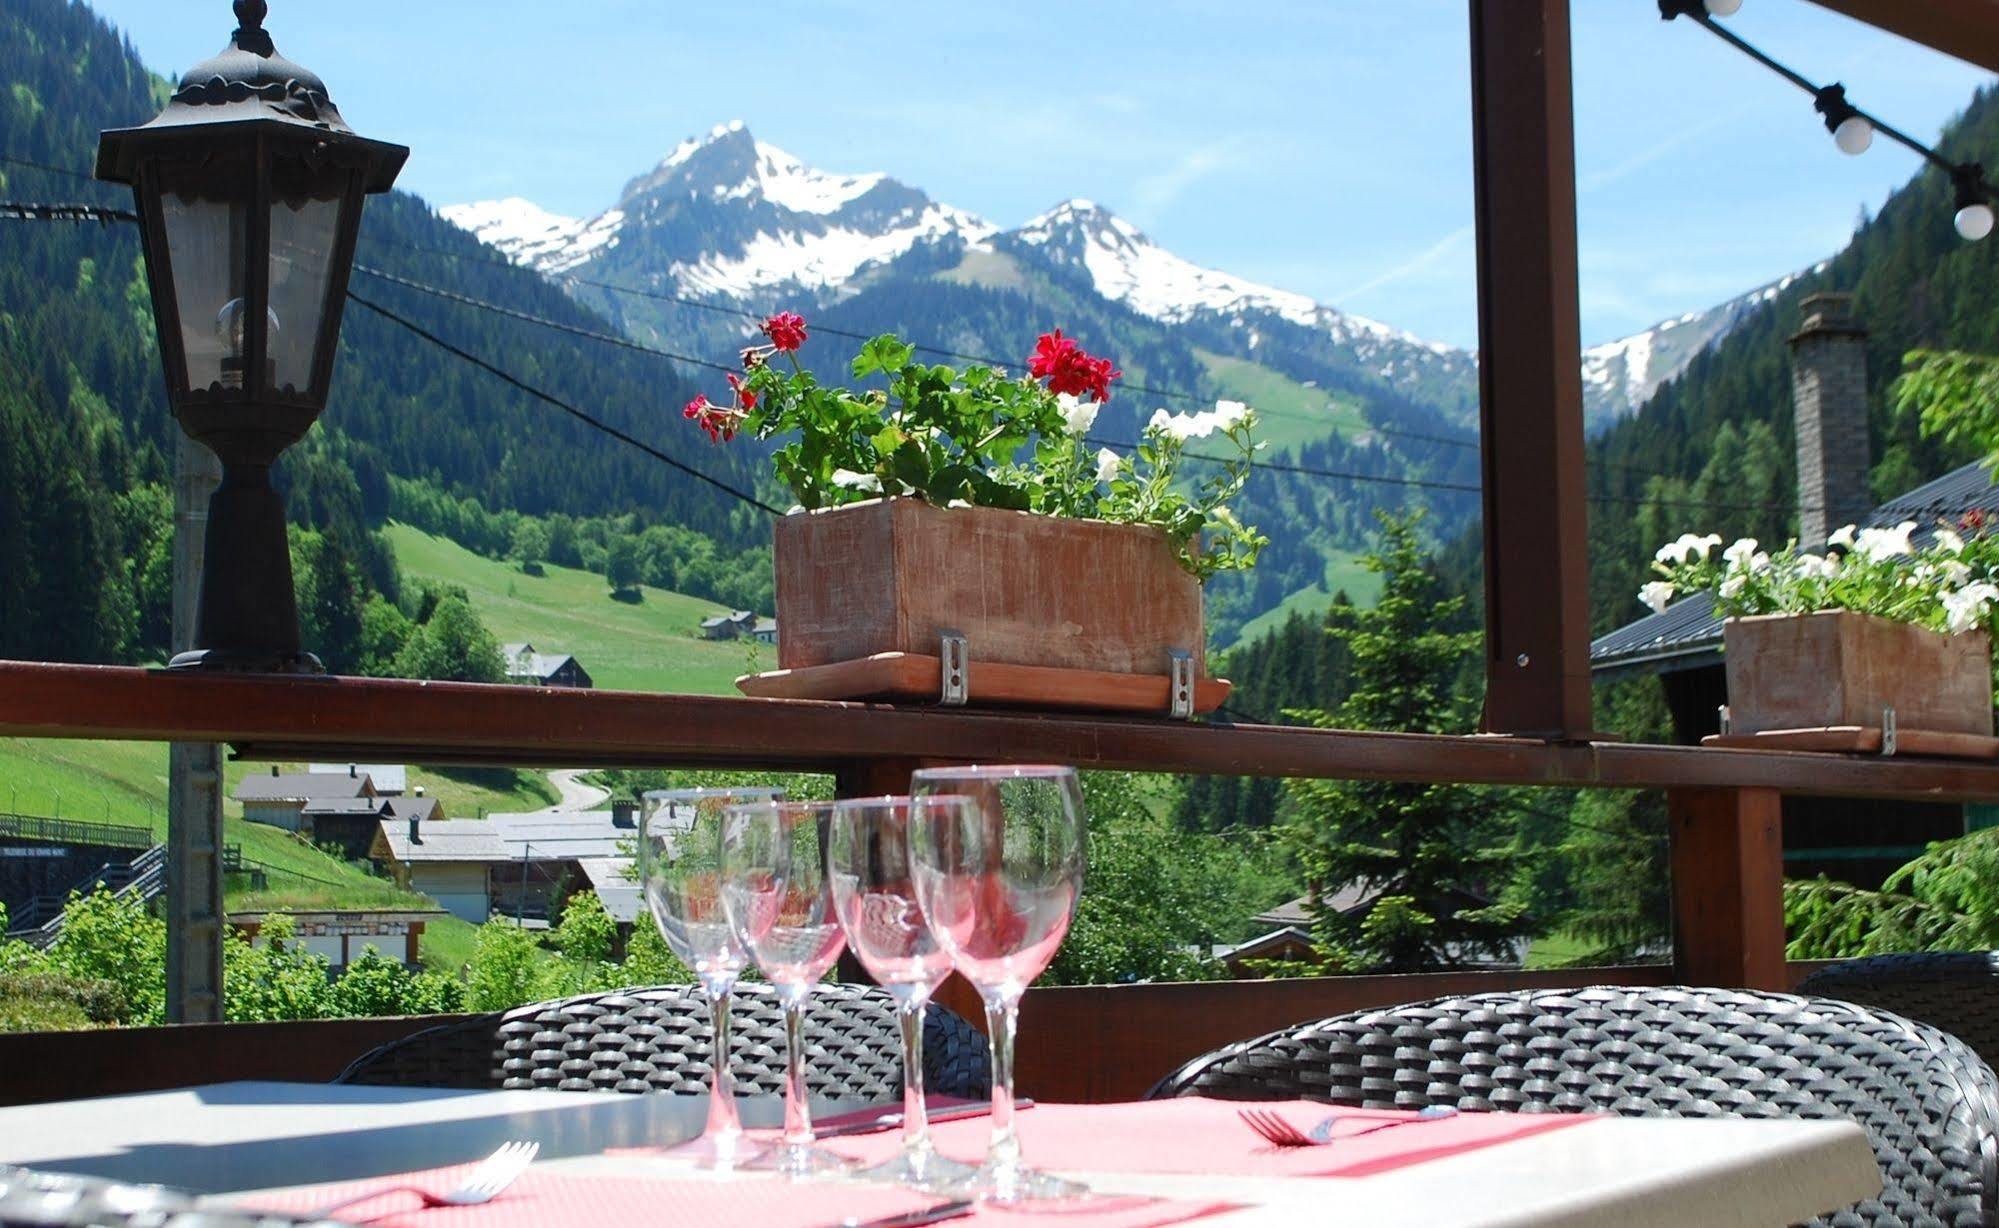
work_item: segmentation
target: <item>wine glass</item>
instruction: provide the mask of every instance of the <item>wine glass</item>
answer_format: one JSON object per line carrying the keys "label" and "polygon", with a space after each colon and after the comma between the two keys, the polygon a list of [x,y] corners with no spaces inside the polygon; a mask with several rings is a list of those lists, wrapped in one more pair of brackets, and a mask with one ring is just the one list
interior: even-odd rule
{"label": "wine glass", "polygon": [[845,943],[827,885],[824,833],[834,810],[831,802],[762,801],[728,807],[722,830],[722,900],[732,929],[776,991],[785,1019],[787,1065],[784,1130],[781,1143],[749,1166],[774,1169],[795,1178],[842,1173],[852,1166],[842,1157],[814,1147],[805,1071],[805,1010],[813,988],[837,958]]}
{"label": "wine glass", "polygon": [[1082,886],[1086,839],[1083,801],[1075,769],[1057,766],[927,768],[913,774],[911,844],[917,898],[939,942],[959,972],[979,991],[985,1006],[992,1061],[992,1122],[987,1161],[980,1174],[980,1192],[998,1202],[1080,1196],[1087,1188],[1022,1167],[1014,1123],[1013,1052],[1019,999],[1027,987],[1049,964],[1066,933]]}
{"label": "wine glass", "polygon": [[683,1150],[699,1167],[727,1169],[737,1164],[742,1133],[731,1079],[729,1033],[730,995],[748,956],[729,925],[720,896],[721,842],[724,811],[735,803],[782,798],[782,789],[745,787],[672,789],[647,791],[638,844],[640,881],[650,911],[671,951],[692,970],[710,1007],[712,1023],[710,1099],[704,1136]]}
{"label": "wine glass", "polygon": [[[903,1146],[899,1154],[856,1175],[938,1192],[962,1189],[977,1175],[977,1169],[938,1154],[929,1136],[922,1050],[925,1014],[931,996],[951,971],[951,957],[941,948],[916,899],[909,846],[911,801],[907,796],[843,800],[835,804],[828,844],[827,862],[833,898],[848,944],[872,978],[888,992],[897,1004],[904,1070]],[[938,797],[929,802],[934,810],[965,804],[962,799]]]}

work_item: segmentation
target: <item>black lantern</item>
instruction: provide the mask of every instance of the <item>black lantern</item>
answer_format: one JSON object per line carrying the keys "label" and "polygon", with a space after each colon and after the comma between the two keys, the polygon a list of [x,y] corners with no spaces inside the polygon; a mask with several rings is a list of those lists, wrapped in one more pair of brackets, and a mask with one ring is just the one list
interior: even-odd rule
{"label": "black lantern", "polygon": [[233,0],[238,23],[229,48],[188,72],[163,112],[144,126],[102,133],[97,178],[132,186],[143,225],[143,243],[170,400],[184,430],[218,454],[224,477],[211,499],[194,650],[174,657],[173,667],[321,673],[319,661],[301,649],[282,501],[270,483],[269,466],[307,431],[325,406],[364,197],[390,189],[409,150],[357,136],[345,125],[319,77],[278,55],[263,26],[266,0]]}

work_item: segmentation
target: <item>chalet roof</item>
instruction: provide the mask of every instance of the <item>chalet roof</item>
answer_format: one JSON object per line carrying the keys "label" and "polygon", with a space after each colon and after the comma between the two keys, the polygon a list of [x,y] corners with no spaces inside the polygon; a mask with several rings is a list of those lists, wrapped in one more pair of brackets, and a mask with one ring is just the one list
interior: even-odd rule
{"label": "chalet roof", "polygon": [[509,859],[550,860],[578,860],[617,857],[636,835],[635,827],[616,825],[612,811],[544,811],[516,814],[491,814],[487,820],[508,852]]}
{"label": "chalet roof", "polygon": [[628,857],[584,858],[578,862],[583,874],[613,920],[620,923],[633,923],[638,919],[642,906],[642,894],[635,874],[633,859]]}
{"label": "chalet roof", "polygon": [[[1591,643],[1592,672],[1604,677],[1667,672],[1716,664],[1721,659],[1722,620],[1713,613],[1711,597],[1699,593],[1608,633]],[[1994,484],[1982,462],[1973,462],[1877,507],[1864,521],[1864,526],[1887,526],[1913,520],[1919,526],[1915,541],[1925,543],[1941,521],[1954,521],[1976,509],[1999,518],[1999,485]]]}
{"label": "chalet roof", "polygon": [[700,625],[705,628],[717,627],[728,624],[754,623],[756,617],[753,611],[736,611],[726,614],[719,614],[703,619]]}
{"label": "chalet roof", "polygon": [[575,659],[572,654],[538,652],[530,643],[506,644],[502,651],[508,677],[546,679],[553,677],[568,663]]}
{"label": "chalet roof", "polygon": [[372,780],[365,772],[351,777],[344,769],[337,773],[297,773],[249,776],[244,779],[233,796],[237,801],[287,801],[306,802],[322,799],[365,797],[373,791]]}
{"label": "chalet roof", "polygon": [[407,792],[407,767],[401,764],[314,763],[309,765],[309,773],[314,776],[327,775],[363,775],[370,778],[377,794],[401,794]]}
{"label": "chalet roof", "polygon": [[477,820],[447,820],[419,824],[419,840],[411,842],[408,821],[384,819],[380,825],[381,837],[388,845],[392,859],[405,863],[467,862],[480,863],[508,861],[508,853],[497,832],[489,823]]}
{"label": "chalet roof", "polygon": [[380,816],[387,813],[390,799],[366,797],[315,798],[306,802],[301,810],[302,814],[317,817],[348,817]]}
{"label": "chalet roof", "polygon": [[406,822],[413,817],[426,822],[444,821],[441,804],[435,797],[398,797],[384,799],[384,818]]}

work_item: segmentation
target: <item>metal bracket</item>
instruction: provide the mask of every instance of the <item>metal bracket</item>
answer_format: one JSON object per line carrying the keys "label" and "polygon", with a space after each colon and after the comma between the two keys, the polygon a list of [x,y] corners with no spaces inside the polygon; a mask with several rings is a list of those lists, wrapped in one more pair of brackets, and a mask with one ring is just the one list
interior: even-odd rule
{"label": "metal bracket", "polygon": [[1195,677],[1193,656],[1188,650],[1172,649],[1168,651],[1170,664],[1169,717],[1179,720],[1191,720],[1194,714]]}
{"label": "metal bracket", "polygon": [[1718,732],[1723,735],[1731,733],[1732,717],[1730,705],[1724,704],[1718,707]]}
{"label": "metal bracket", "polygon": [[961,634],[946,631],[940,634],[940,704],[944,706],[964,706],[968,700],[968,645],[966,637]]}
{"label": "metal bracket", "polygon": [[1894,706],[1887,706],[1883,708],[1882,721],[1882,736],[1881,753],[1884,757],[1897,755],[1898,743],[1897,716]]}

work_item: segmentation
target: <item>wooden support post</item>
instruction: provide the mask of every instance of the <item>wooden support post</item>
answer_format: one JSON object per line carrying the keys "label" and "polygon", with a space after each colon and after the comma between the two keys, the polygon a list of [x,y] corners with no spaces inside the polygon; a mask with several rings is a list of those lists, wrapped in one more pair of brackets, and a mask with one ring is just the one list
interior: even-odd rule
{"label": "wooden support post", "polygon": [[1485,731],[1566,741],[1586,740],[1592,732],[1589,658],[1585,443],[1580,366],[1576,212],[1568,0],[1470,0],[1479,329],[1482,504],[1487,612]]}
{"label": "wooden support post", "polygon": [[1676,977],[1690,985],[1788,990],[1782,898],[1782,797],[1775,789],[1671,789],[1668,794],[1673,902],[1673,928]]}
{"label": "wooden support post", "polygon": [[[224,878],[221,864],[224,790],[222,746],[209,742],[174,742],[169,749],[169,768],[165,918],[167,930],[166,1013],[170,1023],[218,1022],[224,1018],[223,985]],[[203,567],[209,496],[220,481],[220,463],[210,450],[177,431],[171,644],[176,653],[193,647],[196,604]]]}
{"label": "wooden support post", "polygon": [[[905,795],[909,792],[912,773],[930,761],[905,758],[848,760],[839,765],[835,774],[835,796],[842,799]],[[851,949],[843,949],[837,965],[837,975],[842,982],[872,984],[872,979]]]}

